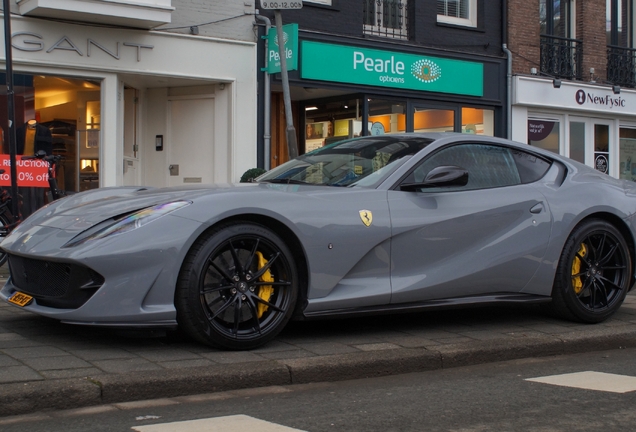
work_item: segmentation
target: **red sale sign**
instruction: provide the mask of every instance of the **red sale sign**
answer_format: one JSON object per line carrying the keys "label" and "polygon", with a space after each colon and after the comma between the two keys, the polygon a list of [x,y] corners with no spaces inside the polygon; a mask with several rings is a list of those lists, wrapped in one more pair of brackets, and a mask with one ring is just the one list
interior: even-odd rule
{"label": "red sale sign", "polygon": [[[48,162],[40,159],[32,159],[22,160],[22,156],[16,156],[17,184],[20,187],[48,187]],[[0,186],[11,186],[11,169],[10,156],[6,154],[0,154],[0,169],[4,170],[4,173],[0,174]]]}

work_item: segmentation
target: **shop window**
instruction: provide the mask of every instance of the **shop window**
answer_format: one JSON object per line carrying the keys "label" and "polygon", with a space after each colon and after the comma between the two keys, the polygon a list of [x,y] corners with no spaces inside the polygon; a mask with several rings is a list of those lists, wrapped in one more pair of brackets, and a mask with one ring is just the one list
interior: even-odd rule
{"label": "shop window", "polygon": [[494,111],[490,110],[473,108],[466,107],[462,107],[461,113],[462,119],[462,133],[474,134],[490,136],[494,136]]}
{"label": "shop window", "polygon": [[560,148],[559,144],[560,126],[558,121],[535,119],[528,119],[528,144],[537,147],[554,152],[558,154]]}
{"label": "shop window", "polygon": [[395,38],[404,39],[408,38],[407,27],[407,20],[408,2],[405,0],[363,0],[363,11],[364,33],[369,34]]}
{"label": "shop window", "polygon": [[381,135],[387,133],[401,133],[405,132],[406,118],[406,104],[402,102],[379,99],[370,99],[368,103],[369,114],[368,115],[369,126],[368,135]]}
{"label": "shop window", "polygon": [[631,128],[621,127],[619,133],[619,149],[620,171],[620,178],[629,180],[636,181],[636,128]]}
{"label": "shop window", "polygon": [[333,2],[333,0],[303,0],[303,3],[312,3],[331,6]]}
{"label": "shop window", "polygon": [[477,14],[476,7],[477,0],[437,0],[437,22],[446,23],[465,26],[476,27],[477,23]]}
{"label": "shop window", "polygon": [[569,153],[570,158],[577,161],[581,163],[585,163],[585,129],[586,125],[582,122],[570,122],[570,130]]}
{"label": "shop window", "polygon": [[414,132],[454,132],[455,111],[453,110],[415,108],[413,118]]}
{"label": "shop window", "polygon": [[[101,96],[100,83],[90,80],[38,75],[18,74],[14,76],[16,140],[17,155],[30,155],[39,150],[43,150],[47,153],[62,155],[63,159],[56,168],[58,184],[61,189],[69,191],[77,191],[98,187],[98,178],[101,110],[100,103]],[[25,173],[18,180],[19,191],[23,198],[22,215],[27,216],[47,202],[46,194],[48,186],[47,180],[26,184],[23,179],[31,178]],[[0,95],[0,124],[7,124],[7,98],[6,93]],[[4,141],[2,145],[2,158],[9,159],[9,144],[3,131]],[[82,184],[84,169],[93,171],[89,183]],[[8,176],[0,181],[0,186],[6,187],[10,186],[10,180]],[[4,74],[0,79],[4,82]]]}
{"label": "shop window", "polygon": [[304,136],[305,148],[305,152],[309,152],[328,144],[353,137],[362,135],[362,111],[361,100],[357,99],[344,99],[324,102],[324,101],[313,103],[309,102],[305,107],[305,132]]}

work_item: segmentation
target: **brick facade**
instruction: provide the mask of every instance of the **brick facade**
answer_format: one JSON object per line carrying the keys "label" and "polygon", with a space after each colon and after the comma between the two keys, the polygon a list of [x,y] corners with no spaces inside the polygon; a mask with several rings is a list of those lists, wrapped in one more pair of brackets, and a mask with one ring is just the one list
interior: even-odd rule
{"label": "brick facade", "polygon": [[[582,41],[581,80],[590,81],[590,68],[594,68],[596,80],[603,82],[606,78],[606,67],[607,63],[605,26],[606,12],[606,0],[576,0],[572,2],[574,14],[574,33],[569,37]],[[530,69],[534,67],[540,70],[540,18],[539,14],[540,0],[508,0],[508,45],[513,54],[513,74],[530,74]]]}
{"label": "brick facade", "polygon": [[582,75],[582,79],[586,81],[590,80],[590,68],[595,68],[595,76],[597,80],[606,80],[606,74],[607,57],[606,52],[606,34],[605,30],[606,20],[606,0],[576,0],[576,38],[582,40],[583,46]]}
{"label": "brick facade", "polygon": [[539,69],[540,63],[540,42],[539,5],[539,0],[527,1],[529,0],[508,0],[508,45],[510,50],[513,54],[513,74],[529,74],[531,68],[535,68]]}
{"label": "brick facade", "polygon": [[171,32],[191,34],[190,27],[197,26],[199,35],[254,42],[257,38],[251,24],[254,22],[254,9],[260,5],[260,0],[172,0],[172,6],[176,9],[172,13],[172,23],[157,28],[160,30],[167,29]]}

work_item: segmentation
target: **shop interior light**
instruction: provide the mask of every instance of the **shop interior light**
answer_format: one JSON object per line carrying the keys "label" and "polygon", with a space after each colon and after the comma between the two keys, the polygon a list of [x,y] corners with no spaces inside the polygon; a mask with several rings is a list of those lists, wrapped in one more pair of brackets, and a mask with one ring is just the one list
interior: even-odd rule
{"label": "shop interior light", "polygon": [[307,106],[309,107],[305,107],[305,111],[317,110],[319,108],[315,106]]}

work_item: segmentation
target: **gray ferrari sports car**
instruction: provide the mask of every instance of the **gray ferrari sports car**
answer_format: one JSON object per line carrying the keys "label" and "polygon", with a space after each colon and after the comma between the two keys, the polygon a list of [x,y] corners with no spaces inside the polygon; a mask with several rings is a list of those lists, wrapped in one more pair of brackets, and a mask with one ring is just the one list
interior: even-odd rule
{"label": "gray ferrari sports car", "polygon": [[618,180],[556,154],[499,138],[456,134],[401,134],[356,138],[325,146],[281,165],[251,182],[236,185],[158,189],[132,188],[104,188],[61,199],[37,211],[12,232],[0,245],[9,254],[10,278],[0,292],[0,297],[18,307],[68,323],[105,326],[179,327],[200,342],[228,349],[251,349],[272,340],[291,319],[385,313],[482,304],[543,302],[562,317],[594,324],[614,314],[633,285],[636,223],[636,183]]}

